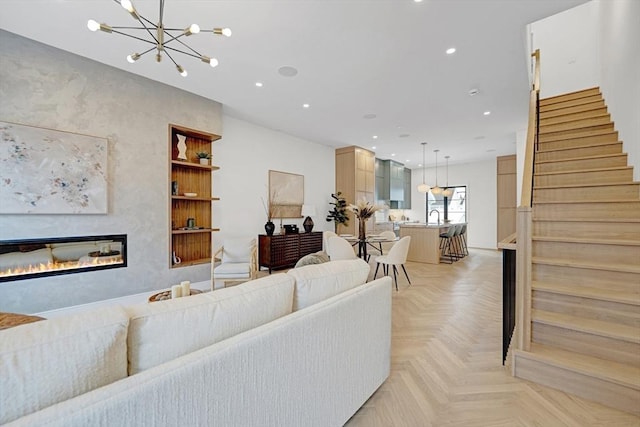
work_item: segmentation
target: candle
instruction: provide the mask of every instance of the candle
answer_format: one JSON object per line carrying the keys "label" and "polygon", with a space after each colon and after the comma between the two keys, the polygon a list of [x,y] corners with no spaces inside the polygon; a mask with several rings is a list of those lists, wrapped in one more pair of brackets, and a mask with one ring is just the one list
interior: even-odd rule
{"label": "candle", "polygon": [[190,281],[182,281],[180,284],[181,288],[181,292],[182,296],[190,296]]}
{"label": "candle", "polygon": [[182,289],[181,285],[173,285],[171,288],[171,297],[172,299],[181,297],[182,295]]}

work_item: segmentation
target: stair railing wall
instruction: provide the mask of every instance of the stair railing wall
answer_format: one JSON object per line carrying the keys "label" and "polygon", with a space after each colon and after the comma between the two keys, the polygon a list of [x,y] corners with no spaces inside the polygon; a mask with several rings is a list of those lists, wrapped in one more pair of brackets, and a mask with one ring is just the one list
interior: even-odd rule
{"label": "stair railing wall", "polygon": [[532,277],[532,238],[531,234],[532,228],[532,206],[534,163],[535,153],[538,139],[539,115],[540,67],[540,53],[538,49],[531,55],[535,63],[534,77],[530,95],[528,124],[520,205],[517,210],[516,270],[516,318],[515,343],[516,348],[526,351],[530,350],[531,336],[531,317],[532,295],[531,285]]}

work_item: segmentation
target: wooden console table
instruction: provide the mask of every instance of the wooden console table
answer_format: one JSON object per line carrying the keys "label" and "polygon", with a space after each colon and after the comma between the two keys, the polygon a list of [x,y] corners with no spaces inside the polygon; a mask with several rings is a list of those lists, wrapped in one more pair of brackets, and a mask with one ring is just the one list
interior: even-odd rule
{"label": "wooden console table", "polygon": [[299,259],[306,255],[322,250],[322,232],[312,232],[308,233],[286,234],[279,234],[270,236],[259,234],[259,266],[268,268],[270,273],[274,269],[293,267]]}

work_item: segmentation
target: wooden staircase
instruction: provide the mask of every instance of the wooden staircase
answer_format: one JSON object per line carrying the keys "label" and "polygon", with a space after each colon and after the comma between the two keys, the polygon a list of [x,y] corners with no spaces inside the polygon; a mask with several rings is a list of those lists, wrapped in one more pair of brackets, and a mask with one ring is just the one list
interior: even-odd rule
{"label": "wooden staircase", "polygon": [[569,392],[613,407],[640,415],[640,183],[633,181],[633,173],[598,88],[586,90],[540,100],[539,136],[535,156],[532,205],[531,288],[531,339],[528,350],[514,349],[513,371],[516,376]]}

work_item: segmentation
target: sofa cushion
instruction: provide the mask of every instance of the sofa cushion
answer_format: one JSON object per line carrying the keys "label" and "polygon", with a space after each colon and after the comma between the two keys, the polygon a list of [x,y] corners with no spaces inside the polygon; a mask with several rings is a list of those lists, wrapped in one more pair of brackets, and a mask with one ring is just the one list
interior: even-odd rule
{"label": "sofa cushion", "polygon": [[122,308],[116,306],[76,315],[56,318],[23,325],[0,331],[0,400],[2,407],[0,414],[0,425],[20,417],[111,383],[127,376],[127,362],[126,337],[129,317]]}
{"label": "sofa cushion", "polygon": [[306,255],[299,259],[294,268],[298,268],[307,265],[311,265],[324,263],[330,261],[330,259],[326,252],[322,251],[319,251],[314,253]]}
{"label": "sofa cushion", "polygon": [[238,263],[234,262],[232,263],[225,263],[221,264],[214,268],[214,274],[215,278],[224,278],[249,277],[251,270],[249,263]]}
{"label": "sofa cushion", "polygon": [[368,277],[370,270],[369,264],[360,259],[354,259],[352,260],[345,260],[331,261],[326,263],[306,266],[290,270],[286,274],[292,276],[295,280],[295,287],[293,305],[293,311],[299,310],[364,283],[365,283]]}
{"label": "sofa cushion", "polygon": [[127,307],[130,317],[128,341],[129,373],[131,375],[207,346],[291,313],[294,282],[292,278],[284,274],[276,274],[252,281],[233,287],[188,297]]}

